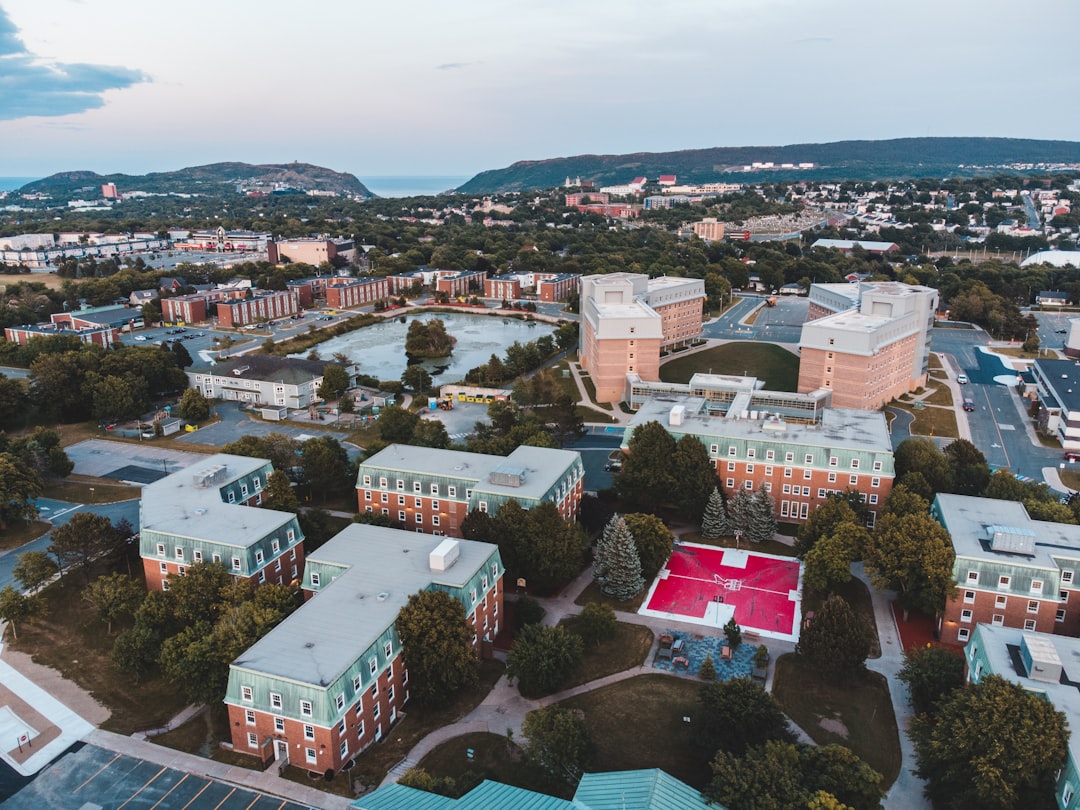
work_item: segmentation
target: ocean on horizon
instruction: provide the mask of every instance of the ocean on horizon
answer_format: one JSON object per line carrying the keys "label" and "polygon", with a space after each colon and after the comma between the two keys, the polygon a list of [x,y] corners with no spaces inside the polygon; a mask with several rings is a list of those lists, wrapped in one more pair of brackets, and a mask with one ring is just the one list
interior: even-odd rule
{"label": "ocean on horizon", "polygon": [[436,195],[454,189],[469,180],[470,176],[367,176],[358,178],[371,192],[381,197],[391,198]]}
{"label": "ocean on horizon", "polygon": [[15,190],[29,183],[42,178],[34,177],[0,177],[0,191],[4,191]]}

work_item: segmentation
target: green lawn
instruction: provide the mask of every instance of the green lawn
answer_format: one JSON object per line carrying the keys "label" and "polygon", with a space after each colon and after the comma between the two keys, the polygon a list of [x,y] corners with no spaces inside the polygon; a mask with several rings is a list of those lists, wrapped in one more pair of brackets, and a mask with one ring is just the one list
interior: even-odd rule
{"label": "green lawn", "polygon": [[889,787],[897,777],[901,762],[900,743],[887,682],[880,674],[868,672],[842,682],[820,676],[796,653],[780,656],[776,662],[773,695],[791,719],[820,745],[837,744],[846,746],[883,775],[883,787]]}
{"label": "green lawn", "polygon": [[[703,788],[711,776],[707,764],[710,754],[695,744],[692,721],[697,709],[698,682],[666,675],[650,674],[632,678],[561,702],[561,707],[581,710],[597,749],[595,770],[612,771],[651,768],[660,768],[696,788]],[[685,723],[683,717],[691,717],[691,723]]]}
{"label": "green lawn", "polygon": [[[647,627],[640,625],[618,622],[614,636],[598,645],[586,643],[582,663],[574,677],[568,680],[559,690],[565,689],[643,665],[654,639],[654,633]],[[563,619],[560,623],[572,632],[577,632],[578,616]]]}
{"label": "green lawn", "polygon": [[597,602],[609,606],[614,610],[623,612],[636,613],[644,599],[648,589],[647,587],[635,597],[625,601],[615,599],[602,593],[598,584],[594,581],[589,584],[579,595],[575,600],[575,604],[583,606],[591,602]]}
{"label": "green lawn", "polygon": [[683,542],[726,548],[747,550],[765,554],[787,557],[795,557],[793,546],[774,540],[758,543],[754,543],[744,540],[737,542],[734,536],[711,539],[702,537],[699,532],[686,532],[679,535],[679,539]]}
{"label": "green lawn", "polygon": [[893,401],[889,406],[908,411],[914,415],[914,420],[910,427],[910,431],[913,436],[934,436],[954,438],[959,437],[955,411],[951,408],[928,406],[920,410],[914,410],[910,404]]}
{"label": "green lawn", "polygon": [[6,551],[18,548],[40,537],[51,529],[51,524],[41,521],[20,521],[14,521],[5,529],[0,532],[0,551]]}
{"label": "green lawn", "polygon": [[688,383],[693,374],[703,372],[740,376],[747,375],[756,377],[765,382],[765,388],[776,391],[796,391],[798,382],[799,357],[786,350],[771,344],[739,341],[697,352],[691,355],[675,357],[660,367],[660,378],[666,382]]}

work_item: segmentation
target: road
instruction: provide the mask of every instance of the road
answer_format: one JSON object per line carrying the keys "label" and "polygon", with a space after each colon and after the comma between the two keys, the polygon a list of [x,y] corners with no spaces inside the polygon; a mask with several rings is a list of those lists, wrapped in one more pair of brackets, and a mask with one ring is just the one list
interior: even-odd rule
{"label": "road", "polygon": [[[139,526],[139,503],[138,499],[106,504],[90,505],[76,504],[42,498],[35,501],[40,511],[40,519],[52,522],[54,526],[65,525],[76,513],[87,512],[102,515],[115,524],[125,517],[136,531]],[[0,589],[14,582],[12,571],[18,560],[18,556],[29,551],[46,551],[51,542],[51,532],[19,548],[0,552]]]}
{"label": "road", "polygon": [[[808,299],[792,297],[778,299],[775,308],[766,306],[762,297],[745,297],[737,300],[735,304],[721,315],[703,327],[703,336],[710,339],[747,340],[794,344],[799,342],[802,325],[807,318],[809,306]],[[753,324],[743,324],[739,322],[760,307]]]}

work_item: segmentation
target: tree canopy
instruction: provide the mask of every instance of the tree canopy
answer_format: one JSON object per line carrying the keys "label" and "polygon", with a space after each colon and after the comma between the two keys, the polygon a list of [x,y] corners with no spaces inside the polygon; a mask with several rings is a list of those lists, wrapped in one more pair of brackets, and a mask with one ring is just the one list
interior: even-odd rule
{"label": "tree canopy", "polygon": [[445,705],[459,690],[477,684],[479,662],[472,644],[473,630],[467,619],[465,610],[461,603],[444,591],[429,590],[413,594],[399,613],[395,625],[402,644],[402,655],[410,676],[410,689],[420,703],[430,706]]}
{"label": "tree canopy", "polygon": [[898,516],[890,514],[881,517],[867,541],[864,550],[864,563],[874,585],[879,590],[895,590],[898,595],[898,601],[905,612],[914,608],[932,616],[940,612],[955,586],[952,573],[955,554],[948,532],[928,514],[915,513]]}
{"label": "tree canopy", "polygon": [[508,656],[506,673],[509,678],[517,679],[519,690],[523,696],[532,697],[554,692],[574,673],[582,660],[583,640],[560,625],[552,627],[538,624],[530,624],[523,627]]}

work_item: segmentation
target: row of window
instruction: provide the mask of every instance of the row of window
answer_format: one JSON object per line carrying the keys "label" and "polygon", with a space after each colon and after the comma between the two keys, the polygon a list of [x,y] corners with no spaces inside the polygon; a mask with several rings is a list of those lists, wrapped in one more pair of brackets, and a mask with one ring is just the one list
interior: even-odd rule
{"label": "row of window", "polygon": [[[440,485],[432,482],[429,486],[429,495],[439,497],[440,495]],[[452,498],[457,498],[457,485],[446,485],[447,497]],[[404,479],[396,479],[395,484],[396,491],[404,492],[406,488],[406,483]],[[385,477],[378,478],[378,487],[383,490],[388,489],[389,480]],[[371,487],[373,479],[371,475],[365,474],[362,478],[363,487]],[[413,492],[419,494],[423,493],[422,483],[419,481],[413,481]],[[466,489],[466,498],[470,498],[472,494],[472,489]]]}
{"label": "row of window", "polygon": [[[997,588],[1003,590],[1007,590],[1011,588],[1011,576],[1002,574],[998,576]],[[1029,587],[1030,593],[1041,595],[1043,591],[1044,584],[1042,580],[1033,579]],[[980,577],[980,572],[969,570],[967,573],[966,583],[969,585],[978,585]],[[1065,585],[1071,583],[1072,579],[1071,572],[1068,572],[1070,576],[1067,580],[1064,575],[1067,572],[1062,572],[1062,581]]]}
{"label": "row of window", "polygon": [[[177,545],[174,549],[174,559],[179,562],[186,562],[186,553],[184,547]],[[195,549],[192,553],[192,562],[197,564],[205,561],[203,550]],[[257,549],[255,553],[255,561],[257,566],[261,567],[266,559],[263,550]],[[234,556],[231,560],[231,566],[234,571],[242,570],[242,558]],[[279,540],[275,538],[271,542],[272,556],[278,555],[281,550],[281,545]],[[286,531],[288,545],[292,546],[296,541],[296,533],[292,528]],[[157,557],[162,558],[166,557],[166,545],[159,542],[156,546]],[[211,556],[212,563],[222,563],[222,554],[214,552]],[[296,561],[295,548],[290,554],[290,559]]]}
{"label": "row of window", "polygon": [[[770,449],[765,451],[764,461],[776,461],[776,451]],[[787,465],[795,462],[795,451],[786,451],[784,461]],[[805,453],[804,458],[804,465],[813,465],[815,461],[814,453]],[[753,459],[757,458],[757,448],[749,447],[746,451],[746,459]],[[728,457],[738,457],[737,446],[729,445],[727,449]],[[850,469],[855,470],[860,469],[860,458],[851,458],[850,463]],[[874,472],[881,472],[883,468],[882,460],[875,460],[872,466]],[[710,444],[710,454],[714,457],[719,455],[719,444]],[[829,456],[828,467],[838,467],[839,459],[835,456]]]}
{"label": "row of window", "polygon": [[[1006,608],[1008,603],[1008,597],[999,594],[995,596],[995,608]],[[976,599],[976,592],[971,590],[965,590],[963,600],[965,604],[974,604]],[[1059,593],[1059,599],[1060,603],[1065,604],[1069,602],[1069,591],[1060,590]],[[1039,602],[1035,600],[1028,600],[1028,612],[1037,612],[1038,608]]]}
{"label": "row of window", "polygon": [[[959,627],[957,635],[958,642],[968,642],[972,631],[966,627]],[[1024,630],[1028,632],[1035,632],[1037,623],[1035,619],[1029,619],[1024,621]],[[999,627],[1004,625],[1004,617],[1001,613],[992,615],[992,624]],[[1055,620],[1057,622],[1063,622],[1065,618],[1065,610],[1058,610]]]}

